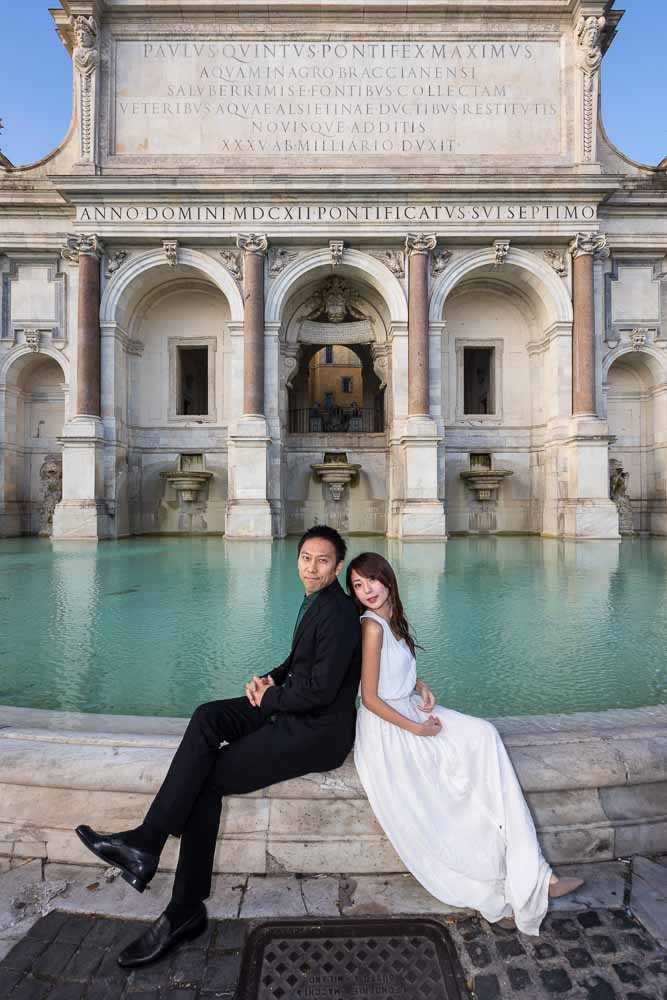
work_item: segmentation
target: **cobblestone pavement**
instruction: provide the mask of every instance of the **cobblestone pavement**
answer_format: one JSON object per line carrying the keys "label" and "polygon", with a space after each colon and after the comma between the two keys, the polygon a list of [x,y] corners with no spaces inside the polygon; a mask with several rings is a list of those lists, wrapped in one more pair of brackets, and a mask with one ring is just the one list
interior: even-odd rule
{"label": "cobblestone pavement", "polygon": [[[116,954],[146,926],[141,922],[53,910],[34,924],[0,963],[0,998],[11,1000],[141,1000],[233,1000],[237,988],[244,937],[258,921],[231,919],[211,921],[205,935],[145,970],[123,971],[116,963]],[[436,917],[448,927],[458,951],[475,1000],[552,1000],[563,996],[567,1000],[667,1000],[667,954],[644,928],[622,909],[591,909],[580,912],[556,912],[548,915],[540,939],[495,930],[479,918],[466,916]]]}

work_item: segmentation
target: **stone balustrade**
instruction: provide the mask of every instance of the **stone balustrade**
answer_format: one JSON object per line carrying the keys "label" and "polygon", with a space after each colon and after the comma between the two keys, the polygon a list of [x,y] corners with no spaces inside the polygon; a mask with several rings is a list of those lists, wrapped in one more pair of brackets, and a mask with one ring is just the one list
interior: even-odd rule
{"label": "stone balustrade", "polygon": [[[92,859],[72,831],[81,821],[101,830],[127,829],[139,823],[168,766],[185,723],[181,720],[78,715],[3,708],[0,712],[0,854],[43,858],[57,862],[89,863]],[[529,801],[547,858],[554,863],[598,861],[636,854],[667,852],[667,708],[655,708],[570,716],[551,716],[496,720]],[[323,774],[311,774],[249,795],[228,797],[224,803],[214,870],[229,873],[387,873],[405,870],[373,817],[350,756],[342,768]],[[163,856],[163,868],[174,869],[179,842],[171,839]]]}

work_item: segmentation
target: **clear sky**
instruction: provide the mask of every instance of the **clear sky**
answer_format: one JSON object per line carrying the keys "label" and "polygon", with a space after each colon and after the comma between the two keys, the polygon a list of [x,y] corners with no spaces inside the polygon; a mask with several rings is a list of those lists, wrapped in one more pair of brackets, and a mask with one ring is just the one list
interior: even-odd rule
{"label": "clear sky", "polygon": [[[0,31],[0,118],[4,119],[5,128],[0,138],[0,148],[15,165],[32,162],[47,154],[63,139],[69,123],[72,97],[71,61],[56,34],[48,8],[56,0],[27,0],[11,3],[4,1]],[[616,8],[627,9],[617,37],[603,62],[603,112],[605,125],[612,141],[629,157],[654,166],[667,155],[667,0],[616,0]]]}

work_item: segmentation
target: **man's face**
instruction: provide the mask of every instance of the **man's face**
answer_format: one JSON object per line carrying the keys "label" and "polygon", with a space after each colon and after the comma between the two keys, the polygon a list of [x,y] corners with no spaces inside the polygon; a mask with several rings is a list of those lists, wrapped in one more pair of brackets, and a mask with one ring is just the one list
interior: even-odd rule
{"label": "man's face", "polygon": [[313,594],[323,589],[333,582],[343,568],[343,561],[336,563],[336,552],[332,543],[323,538],[314,537],[307,540],[302,547],[298,557],[298,568],[299,576],[307,595]]}

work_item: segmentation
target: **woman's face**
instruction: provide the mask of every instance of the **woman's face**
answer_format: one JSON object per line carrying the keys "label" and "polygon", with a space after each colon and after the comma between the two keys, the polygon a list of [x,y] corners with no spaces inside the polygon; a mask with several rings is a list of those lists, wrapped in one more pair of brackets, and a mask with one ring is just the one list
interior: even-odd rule
{"label": "woman's face", "polygon": [[366,577],[353,570],[351,576],[351,583],[354,596],[358,599],[363,606],[375,611],[386,605],[390,594],[389,589],[378,579],[371,577]]}

